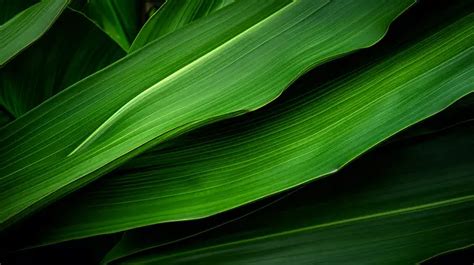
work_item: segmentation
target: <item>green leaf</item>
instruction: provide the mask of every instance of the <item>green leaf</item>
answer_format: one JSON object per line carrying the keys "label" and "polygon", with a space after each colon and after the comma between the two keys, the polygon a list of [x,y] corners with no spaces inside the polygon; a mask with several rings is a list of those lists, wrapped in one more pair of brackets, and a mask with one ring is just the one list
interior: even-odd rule
{"label": "green leaf", "polygon": [[437,114],[434,119],[430,119],[421,123],[416,124],[406,131],[390,139],[390,141],[395,141],[397,140],[425,135],[433,133],[467,122],[474,121],[474,93],[470,93],[462,98],[454,104],[450,106],[445,110]]}
{"label": "green leaf", "polygon": [[4,0],[0,0],[0,25],[6,22],[22,11],[26,9],[32,5],[38,2],[38,0],[26,0],[18,1]]}
{"label": "green leaf", "polygon": [[[293,80],[312,67],[347,52],[371,45],[382,37],[391,21],[411,4],[412,0],[379,2],[367,1],[334,2],[303,0],[290,3],[279,0],[260,2],[242,0],[233,5],[218,11],[155,42],[97,73],[71,86],[0,130],[0,204],[4,205],[0,218],[3,227],[54,200],[82,186],[151,146],[192,128],[228,116],[259,108],[276,98]],[[436,111],[464,93],[463,85],[438,96],[446,97],[426,111]],[[441,66],[457,71],[456,65],[466,60],[461,53],[457,59]],[[454,47],[463,43],[453,42],[447,56],[458,51]],[[335,12],[345,17],[344,23],[334,17]],[[424,97],[430,94],[421,93],[421,97],[428,102]],[[108,231],[117,230],[111,225]],[[435,57],[433,64],[440,62]],[[446,85],[454,80],[448,79]]]}
{"label": "green leaf", "polygon": [[127,52],[132,42],[140,29],[141,23],[140,11],[142,1],[132,0],[89,0],[81,10],[83,12],[94,21],[113,39]]}
{"label": "green leaf", "polygon": [[42,1],[28,8],[17,15],[0,26],[0,43],[2,43],[0,50],[0,66],[2,66],[12,58],[44,34],[66,7],[69,1],[67,0],[42,0]]}
{"label": "green leaf", "polygon": [[66,10],[60,17],[55,25],[39,40],[0,70],[0,95],[1,103],[12,114],[17,118],[70,85],[116,61],[125,54],[120,47],[83,15],[71,10]]}
{"label": "green leaf", "polygon": [[[138,253],[118,261],[122,264],[154,263],[159,264],[375,264],[413,264],[441,252],[474,243],[474,158],[471,154],[474,147],[474,123],[471,122],[428,137],[412,139],[390,144],[368,154],[334,175],[311,184],[281,200],[245,217],[207,231],[199,231],[208,223],[212,223],[215,217],[197,221],[150,227],[129,231],[105,258],[108,262],[134,253]],[[175,235],[182,229],[198,232],[195,236],[178,240]]]}
{"label": "green leaf", "polygon": [[[114,232],[157,223],[200,218],[224,211],[335,172],[350,161],[397,132],[440,111],[471,91],[474,76],[473,51],[467,32],[474,22],[472,15],[468,15],[421,39],[411,39],[405,43],[379,48],[378,63],[368,63],[350,74],[318,84],[313,81],[335,72],[333,68],[312,79],[292,87],[293,97],[285,98],[261,110],[224,123],[215,125],[177,139],[166,148],[162,146],[133,159],[108,176],[101,179],[44,213],[46,220],[39,222],[45,224],[39,235],[42,244]],[[378,57],[368,52],[351,62],[359,62]],[[55,218],[60,212],[61,218]]]}
{"label": "green leaf", "polygon": [[233,0],[167,0],[160,8],[146,23],[142,28],[131,46],[129,52],[139,49],[150,42],[176,30],[179,29],[193,21],[205,16],[235,1]]}

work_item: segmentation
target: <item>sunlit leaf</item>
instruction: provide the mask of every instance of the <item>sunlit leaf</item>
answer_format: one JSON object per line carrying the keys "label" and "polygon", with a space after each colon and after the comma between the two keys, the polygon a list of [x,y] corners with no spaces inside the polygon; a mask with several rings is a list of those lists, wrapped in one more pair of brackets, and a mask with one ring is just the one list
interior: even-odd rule
{"label": "sunlit leaf", "polygon": [[[2,176],[0,186],[0,203],[5,206],[0,214],[0,220],[4,227],[48,203],[89,182],[154,144],[208,122],[259,108],[276,98],[293,80],[313,66],[350,51],[371,45],[381,38],[392,20],[411,5],[412,1],[396,1],[376,2],[370,1],[332,2],[311,0],[291,2],[274,0],[262,2],[242,1],[214,13],[155,42],[97,73],[73,85],[0,130],[0,172]],[[447,93],[451,95],[432,107],[436,109],[465,93],[463,86]],[[467,60],[462,53],[456,60],[443,66],[456,71],[461,70],[456,65]],[[346,17],[343,23],[334,17],[335,12]],[[462,39],[451,45],[462,45]],[[452,49],[446,56],[458,51]],[[449,82],[455,82],[455,74]]]}
{"label": "sunlit leaf", "polygon": [[[178,138],[166,148],[159,147],[131,160],[116,171],[84,189],[45,214],[48,226],[43,227],[40,238],[45,243],[114,232],[157,223],[200,218],[221,212],[332,173],[374,146],[399,131],[442,110],[471,91],[474,75],[473,52],[469,38],[465,34],[474,21],[470,14],[418,39],[410,39],[401,45],[381,46],[377,53],[368,52],[354,59],[359,62],[371,57],[376,63],[367,63],[352,73],[338,78],[331,77],[322,84],[312,85],[312,79],[302,81],[292,88],[294,94],[256,112],[203,129],[195,133]],[[59,212],[62,218],[55,218]]]}

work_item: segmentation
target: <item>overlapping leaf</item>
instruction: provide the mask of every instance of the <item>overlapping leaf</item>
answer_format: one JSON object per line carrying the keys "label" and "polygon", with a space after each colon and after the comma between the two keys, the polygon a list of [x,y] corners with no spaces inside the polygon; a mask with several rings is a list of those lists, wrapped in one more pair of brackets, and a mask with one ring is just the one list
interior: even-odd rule
{"label": "overlapping leaf", "polygon": [[[275,98],[292,81],[303,72],[317,64],[352,50],[371,45],[383,35],[390,21],[410,5],[412,1],[356,1],[334,2],[302,0],[290,3],[286,1],[268,1],[257,3],[253,1],[240,1],[157,41],[132,55],[70,87],[1,130],[0,170],[2,176],[0,191],[1,204],[6,205],[1,212],[1,221],[4,226],[51,201],[83,185],[151,145],[191,128],[222,116],[258,108]],[[344,23],[334,17],[336,13],[346,17]]]}
{"label": "overlapping leaf", "polygon": [[[443,109],[463,96],[473,91],[473,52],[467,32],[472,26],[472,15],[468,15],[421,39],[413,39],[402,45],[397,44],[400,50],[382,48],[376,64],[367,64],[351,74],[335,80],[331,79],[317,89],[306,82],[299,86],[308,86],[307,91],[252,114],[179,138],[167,148],[159,148],[134,159],[109,176],[99,180],[45,214],[48,226],[43,228],[40,238],[46,243],[124,230],[156,223],[205,217],[246,203],[334,172],[353,159],[395,133]],[[357,59],[374,58],[374,54],[369,54]],[[60,213],[61,218],[55,218]]]}
{"label": "overlapping leaf", "polygon": [[474,243],[474,159],[470,154],[474,144],[474,124],[470,122],[428,137],[411,139],[390,144],[363,157],[337,174],[307,186],[284,199],[248,216],[189,238],[175,241],[180,229],[199,232],[214,218],[172,225],[150,227],[128,232],[108,255],[105,261],[109,262],[136,252],[146,251],[117,261],[121,264],[157,263],[162,264],[326,264],[414,264],[438,253]]}
{"label": "overlapping leaf", "polygon": [[15,16],[0,26],[0,66],[2,66],[8,61],[40,37],[47,30],[66,7],[70,0],[42,0],[42,1],[28,8]]}
{"label": "overlapping leaf", "polygon": [[66,10],[51,29],[39,40],[0,70],[0,98],[3,105],[14,117],[18,117],[70,85],[116,61],[126,54],[119,46],[81,14],[71,10]]}
{"label": "overlapping leaf", "polygon": [[95,22],[113,39],[121,46],[123,50],[128,51],[142,24],[141,10],[143,2],[134,0],[133,1],[127,0],[90,0],[82,4],[77,4],[74,7],[88,16]]}

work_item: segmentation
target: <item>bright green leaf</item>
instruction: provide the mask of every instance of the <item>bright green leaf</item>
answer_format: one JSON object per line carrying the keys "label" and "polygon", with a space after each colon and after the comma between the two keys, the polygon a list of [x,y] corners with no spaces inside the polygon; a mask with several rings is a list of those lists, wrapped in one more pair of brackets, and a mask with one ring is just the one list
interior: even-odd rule
{"label": "bright green leaf", "polygon": [[[291,89],[299,91],[295,97],[288,98],[249,115],[204,129],[196,133],[179,138],[167,148],[160,147],[133,159],[108,177],[102,178],[45,214],[48,226],[43,227],[40,238],[45,243],[114,232],[157,223],[200,218],[221,212],[332,173],[377,144],[409,126],[440,111],[473,90],[474,67],[472,61],[474,55],[470,40],[467,34],[474,22],[472,15],[468,15],[421,39],[411,39],[402,45],[396,43],[391,47],[381,47],[377,63],[369,63],[349,75],[325,83],[317,87],[308,80]],[[356,59],[363,61],[367,58],[375,58],[374,54],[369,53]],[[61,213],[61,218],[56,220],[57,213]]]}
{"label": "bright green leaf", "polygon": [[[412,0],[378,2],[366,1],[334,2],[303,0],[290,3],[280,0],[260,2],[241,0],[228,8],[224,8],[161,39],[68,88],[0,130],[0,203],[5,206],[0,214],[0,221],[4,227],[50,202],[82,186],[151,146],[192,128],[228,116],[259,108],[276,98],[290,83],[307,70],[330,59],[353,50],[372,45],[384,35],[390,22],[411,4]],[[443,95],[445,99],[436,102],[427,112],[436,111],[466,92],[462,85]],[[455,82],[457,75],[451,76],[452,72],[464,70],[458,64],[464,63],[466,54],[460,54],[454,61],[440,66],[448,69],[449,82]],[[345,17],[344,22],[334,17],[335,12]],[[446,56],[459,51],[452,47]],[[462,45],[463,38],[451,45]],[[111,231],[119,229],[111,225],[107,230]],[[421,94],[422,99],[430,94]],[[144,218],[141,222],[150,222]]]}

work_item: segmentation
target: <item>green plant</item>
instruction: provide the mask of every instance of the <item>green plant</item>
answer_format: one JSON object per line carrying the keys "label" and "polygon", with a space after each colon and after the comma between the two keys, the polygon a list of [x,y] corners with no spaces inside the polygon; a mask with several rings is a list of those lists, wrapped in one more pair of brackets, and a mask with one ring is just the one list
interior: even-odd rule
{"label": "green plant", "polygon": [[399,264],[419,262],[437,254],[473,244],[474,223],[473,93],[474,69],[472,5],[461,0],[446,6],[436,1],[415,1],[235,0],[169,0],[165,3],[122,0],[55,1],[5,1],[0,1],[1,14],[0,81],[1,122],[0,137],[0,216],[3,242],[12,242],[2,249],[4,259],[11,262],[54,263],[267,264]]}

